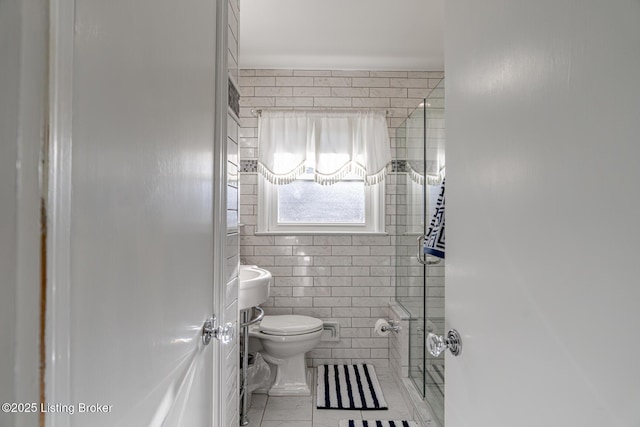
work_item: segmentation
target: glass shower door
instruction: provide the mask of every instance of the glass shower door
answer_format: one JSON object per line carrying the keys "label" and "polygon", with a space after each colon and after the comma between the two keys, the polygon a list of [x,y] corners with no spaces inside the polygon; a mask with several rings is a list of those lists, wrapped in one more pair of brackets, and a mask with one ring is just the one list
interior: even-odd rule
{"label": "glass shower door", "polygon": [[[425,224],[424,229],[425,235],[435,212],[436,203],[441,192],[445,171],[445,134],[444,111],[444,80],[441,80],[437,87],[432,91],[426,100],[425,109],[425,135],[424,154],[426,175],[424,188],[425,192]],[[424,267],[425,307],[425,332],[422,345],[426,344],[426,335],[431,332],[441,336],[445,336],[444,323],[444,299],[445,295],[444,258],[427,257]],[[444,412],[444,376],[445,370],[444,353],[437,357],[433,356],[426,350],[424,363],[425,369],[425,398],[431,407],[436,418],[443,424]]]}
{"label": "glass shower door", "polygon": [[397,180],[396,211],[397,217],[396,250],[396,299],[410,315],[409,326],[409,367],[408,374],[417,389],[431,408],[436,419],[443,425],[444,411],[444,355],[433,357],[426,350],[426,335],[430,332],[444,336],[444,260],[422,254],[421,242],[429,227],[444,176],[445,169],[444,144],[445,137],[444,116],[444,79],[438,85],[397,130],[396,144],[400,153],[405,153],[406,161],[397,165]]}

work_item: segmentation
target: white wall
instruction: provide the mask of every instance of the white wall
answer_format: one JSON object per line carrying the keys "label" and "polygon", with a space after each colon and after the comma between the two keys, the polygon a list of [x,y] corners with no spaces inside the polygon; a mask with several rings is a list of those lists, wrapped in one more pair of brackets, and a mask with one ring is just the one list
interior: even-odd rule
{"label": "white wall", "polygon": [[[10,0],[0,3],[0,104],[0,335],[0,402],[39,402],[40,278],[40,209],[39,164],[44,132],[46,88],[46,11],[43,1],[22,2]],[[21,414],[14,417],[0,412],[0,424],[10,426],[28,426],[37,424],[38,414]]]}
{"label": "white wall", "polygon": [[[640,3],[636,0],[601,1],[587,0],[516,2],[497,0],[482,1],[446,2],[445,40],[447,84],[447,323],[464,334],[464,355],[447,359],[447,400],[447,426],[637,426],[640,421],[640,370],[638,366],[640,310],[639,262],[640,212]],[[465,376],[465,389],[457,389],[451,380]],[[483,328],[470,324],[472,317],[482,326],[492,323],[494,327]]]}

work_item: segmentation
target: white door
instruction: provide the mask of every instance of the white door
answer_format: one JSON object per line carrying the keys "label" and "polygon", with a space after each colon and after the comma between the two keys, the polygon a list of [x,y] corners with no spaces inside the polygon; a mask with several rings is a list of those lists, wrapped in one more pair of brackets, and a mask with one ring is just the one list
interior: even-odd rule
{"label": "white door", "polygon": [[[53,2],[54,25],[53,71],[54,131],[59,158],[53,157],[54,182],[54,246],[50,259],[59,274],[50,281],[48,330],[51,358],[48,368],[48,405],[47,426],[214,426],[214,359],[218,342],[205,346],[201,338],[203,322],[214,314],[214,207],[212,201],[214,170],[214,117],[216,30],[216,1],[123,0],[76,0],[70,11],[68,2]],[[65,249],[68,253],[68,282],[57,280],[65,275]],[[68,236],[63,229],[68,212]]]}
{"label": "white door", "polygon": [[594,0],[515,2],[495,0],[479,2],[466,0],[446,2],[446,27],[447,215],[446,319],[448,328],[455,328],[462,334],[463,352],[460,357],[446,356],[446,427],[558,426],[567,427],[640,426],[640,370],[638,366],[640,313],[640,2],[628,0],[605,2]]}

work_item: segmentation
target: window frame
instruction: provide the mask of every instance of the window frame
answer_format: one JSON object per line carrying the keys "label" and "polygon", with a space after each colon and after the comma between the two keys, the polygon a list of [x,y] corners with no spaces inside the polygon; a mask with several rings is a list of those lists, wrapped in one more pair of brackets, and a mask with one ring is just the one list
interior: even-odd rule
{"label": "window frame", "polygon": [[277,185],[268,182],[262,175],[258,174],[257,220],[256,227],[256,235],[263,234],[285,234],[289,235],[320,234],[379,234],[386,235],[385,226],[385,180],[378,184],[364,186],[365,196],[365,224],[342,223],[278,223],[278,196]]}

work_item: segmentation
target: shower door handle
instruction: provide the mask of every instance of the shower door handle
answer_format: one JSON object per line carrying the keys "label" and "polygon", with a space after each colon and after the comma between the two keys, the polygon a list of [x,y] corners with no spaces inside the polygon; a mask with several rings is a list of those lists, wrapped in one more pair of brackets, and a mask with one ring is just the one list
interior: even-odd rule
{"label": "shower door handle", "polygon": [[424,252],[424,244],[427,237],[426,235],[420,235],[417,239],[418,248],[416,257],[419,262],[424,265],[434,265],[440,263],[440,259],[433,261],[428,260],[426,255]]}

